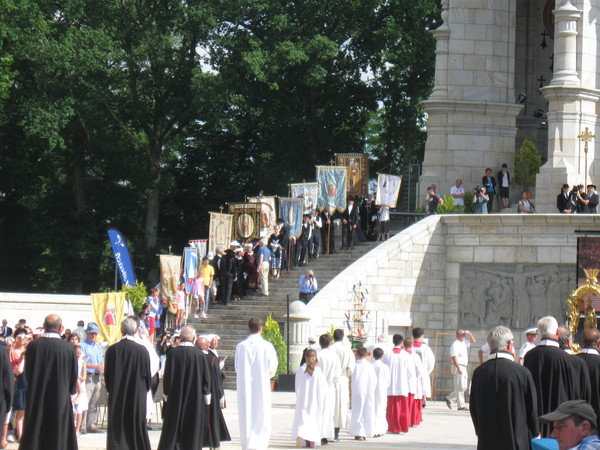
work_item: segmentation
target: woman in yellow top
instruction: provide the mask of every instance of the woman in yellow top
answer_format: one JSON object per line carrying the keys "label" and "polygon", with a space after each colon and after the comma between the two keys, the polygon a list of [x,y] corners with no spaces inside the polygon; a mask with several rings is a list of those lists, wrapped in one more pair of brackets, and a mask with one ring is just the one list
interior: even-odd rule
{"label": "woman in yellow top", "polygon": [[205,301],[204,303],[204,307],[202,311],[202,318],[206,318],[206,315],[208,311],[210,302],[210,288],[212,284],[214,276],[214,269],[210,262],[209,258],[206,256],[202,258],[202,263],[199,269],[199,272],[204,281],[204,297]]}

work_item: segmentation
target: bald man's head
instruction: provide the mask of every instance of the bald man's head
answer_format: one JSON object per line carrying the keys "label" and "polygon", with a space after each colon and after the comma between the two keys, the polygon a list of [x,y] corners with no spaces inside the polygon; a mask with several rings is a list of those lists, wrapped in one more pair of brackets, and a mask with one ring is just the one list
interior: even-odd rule
{"label": "bald man's head", "polygon": [[62,324],[62,320],[59,315],[55,314],[50,314],[45,318],[44,323],[44,329],[48,332],[56,332],[58,333]]}
{"label": "bald man's head", "polygon": [[200,337],[198,337],[196,341],[196,346],[201,349],[203,350],[207,350],[209,346],[209,342],[207,338],[202,336]]}

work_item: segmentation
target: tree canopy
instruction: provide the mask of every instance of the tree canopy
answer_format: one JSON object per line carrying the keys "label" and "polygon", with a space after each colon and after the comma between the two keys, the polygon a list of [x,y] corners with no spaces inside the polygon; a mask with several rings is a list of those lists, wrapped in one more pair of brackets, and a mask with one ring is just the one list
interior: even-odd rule
{"label": "tree canopy", "polygon": [[381,0],[284,1],[266,0],[107,1],[83,0],[6,0],[0,3],[0,230],[4,236],[0,244],[0,286],[1,290],[80,293],[107,289],[112,283],[114,266],[106,236],[108,227],[118,227],[129,241],[139,279],[156,282],[156,253],[208,235],[208,211],[218,211],[219,205],[260,193],[286,195],[288,183],[315,179],[314,164],[327,164],[335,153],[368,151],[374,168],[420,156],[424,143],[424,117],[419,105],[432,89],[435,43],[429,32],[439,22],[439,0],[412,2]]}

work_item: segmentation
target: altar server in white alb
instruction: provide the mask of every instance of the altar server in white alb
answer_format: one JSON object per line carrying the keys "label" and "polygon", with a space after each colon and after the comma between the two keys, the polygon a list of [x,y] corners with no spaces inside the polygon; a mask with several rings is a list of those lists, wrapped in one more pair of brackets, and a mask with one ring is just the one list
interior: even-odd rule
{"label": "altar server in white alb", "polygon": [[251,335],[236,346],[235,359],[235,364],[237,387],[238,413],[241,445],[243,450],[259,450],[268,449],[271,431],[271,410],[272,402],[271,397],[270,380],[276,373],[278,362],[275,350],[272,344],[264,340],[261,336],[263,324],[259,318],[251,318],[248,323]]}
{"label": "altar server in white alb", "polygon": [[425,405],[427,398],[431,398],[431,374],[435,366],[435,357],[432,350],[426,342],[424,336],[425,333],[423,328],[418,327],[413,329],[413,339],[414,337],[413,350],[420,358],[425,371],[424,378],[424,390],[423,405]]}
{"label": "altar server in white alb", "polygon": [[364,346],[356,350],[357,357],[355,370],[352,376],[352,410],[351,421],[349,431],[351,435],[354,435],[356,440],[364,441],[367,437],[371,438],[374,434],[375,422],[375,390],[377,382],[377,376],[374,367],[366,360],[367,350]]}
{"label": "altar server in white alb", "polygon": [[336,386],[338,385],[341,372],[341,368],[339,358],[333,351],[330,346],[331,342],[331,337],[327,334],[320,335],[319,342],[321,348],[318,353],[318,364],[322,371],[327,384],[325,391],[323,404],[322,429],[321,445],[324,445],[333,440],[335,436],[334,429],[334,411],[336,392]]}
{"label": "altar server in white alb", "polygon": [[390,371],[388,366],[383,363],[383,358],[384,352],[381,348],[377,347],[373,350],[373,365],[377,378],[377,382],[375,390],[375,415],[374,437],[380,437],[387,433],[388,427],[386,416],[387,406],[387,395],[390,382]]}
{"label": "altar server in white alb", "polygon": [[353,373],[356,364],[356,360],[352,351],[350,345],[343,343],[344,333],[342,329],[335,329],[333,337],[335,342],[331,347],[340,360],[341,370],[339,381],[336,387],[336,398],[334,411],[335,441],[339,440],[339,430],[347,428],[347,418],[349,406],[349,379]]}
{"label": "altar server in white alb", "polygon": [[295,381],[296,403],[294,421],[292,428],[292,438],[296,440],[297,446],[305,446],[309,448],[314,448],[321,444],[322,435],[321,428],[322,422],[323,404],[325,400],[325,393],[327,385],[325,378],[321,370],[317,365],[318,362],[316,350],[310,349],[305,353],[306,361],[297,371],[295,377]]}
{"label": "altar server in white alb", "polygon": [[425,375],[425,371],[420,358],[414,351],[413,344],[413,339],[409,338],[404,340],[404,349],[408,352],[413,363],[415,376],[413,381],[410,386],[412,397],[408,399],[411,403],[411,426],[418,426],[422,421],[422,406],[424,394],[424,387],[425,379],[429,379]]}

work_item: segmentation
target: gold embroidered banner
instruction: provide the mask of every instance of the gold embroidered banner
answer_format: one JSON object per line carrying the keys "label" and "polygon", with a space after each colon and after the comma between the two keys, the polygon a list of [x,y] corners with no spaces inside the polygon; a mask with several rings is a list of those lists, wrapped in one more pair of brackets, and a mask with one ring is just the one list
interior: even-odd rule
{"label": "gold embroidered banner", "polygon": [[247,202],[254,203],[261,203],[261,224],[260,222],[261,235],[269,236],[274,233],[274,229],[277,217],[276,216],[276,196],[272,196],[268,197],[249,197]]}
{"label": "gold embroidered banner", "polygon": [[210,212],[209,241],[208,250],[214,253],[217,246],[221,246],[224,250],[228,249],[231,241],[232,231],[233,215],[220,213]]}
{"label": "gold embroidered banner", "polygon": [[98,325],[100,332],[97,337],[97,342],[107,341],[110,346],[120,339],[121,335],[120,325],[126,314],[125,307],[125,302],[126,292],[112,292],[110,293],[97,293],[91,294],[92,311],[95,323]]}
{"label": "gold embroidered banner", "polygon": [[232,232],[231,236],[232,240],[243,240],[249,243],[252,239],[260,237],[261,216],[262,210],[261,204],[253,203],[228,203],[229,213],[233,215],[233,219]]}
{"label": "gold embroidered banner", "polygon": [[348,168],[347,185],[347,192],[349,196],[367,197],[368,192],[369,170],[369,161],[367,156],[357,153],[349,153],[345,154],[335,154],[336,166],[344,166]]}
{"label": "gold embroidered banner", "polygon": [[166,309],[176,300],[178,284],[182,273],[181,256],[169,255],[159,255],[160,265],[160,282],[161,298],[163,303],[163,307]]}

